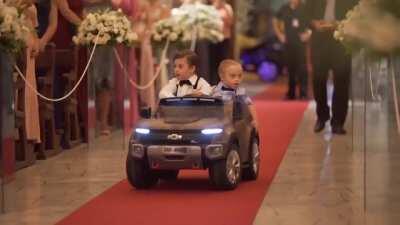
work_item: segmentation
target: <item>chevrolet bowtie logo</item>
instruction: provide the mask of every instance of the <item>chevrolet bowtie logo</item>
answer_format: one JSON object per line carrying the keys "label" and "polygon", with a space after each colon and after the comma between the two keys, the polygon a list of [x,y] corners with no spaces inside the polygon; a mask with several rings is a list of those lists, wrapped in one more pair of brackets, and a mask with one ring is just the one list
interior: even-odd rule
{"label": "chevrolet bowtie logo", "polygon": [[177,134],[173,133],[175,134],[171,134],[167,136],[167,139],[170,140],[181,140],[182,139],[182,135]]}

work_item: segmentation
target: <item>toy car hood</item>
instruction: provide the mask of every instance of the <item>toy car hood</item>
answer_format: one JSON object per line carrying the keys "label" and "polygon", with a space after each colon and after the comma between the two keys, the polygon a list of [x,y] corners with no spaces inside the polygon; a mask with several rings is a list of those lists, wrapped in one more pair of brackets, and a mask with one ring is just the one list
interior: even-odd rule
{"label": "toy car hood", "polygon": [[208,128],[219,128],[224,127],[224,125],[229,122],[214,118],[207,118],[197,119],[193,121],[185,121],[185,123],[182,122],[184,121],[177,121],[175,122],[171,121],[167,121],[164,119],[161,118],[157,119],[145,119],[138,122],[137,127],[152,129],[156,129],[165,130],[169,129],[174,130],[196,130]]}

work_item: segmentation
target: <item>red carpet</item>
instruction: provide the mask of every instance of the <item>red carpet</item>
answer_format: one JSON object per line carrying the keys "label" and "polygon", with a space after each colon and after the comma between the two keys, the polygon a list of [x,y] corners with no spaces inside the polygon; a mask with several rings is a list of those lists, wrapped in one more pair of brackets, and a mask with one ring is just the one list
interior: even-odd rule
{"label": "red carpet", "polygon": [[62,225],[85,225],[94,224],[98,225],[123,224],[150,225],[251,225],[263,199],[302,117],[307,104],[306,102],[293,102],[269,101],[273,99],[282,99],[284,91],[280,85],[270,87],[266,92],[256,97],[255,103],[259,116],[262,153],[261,168],[259,180],[251,182],[242,182],[235,191],[214,191],[208,180],[207,171],[185,171],[180,174],[178,182],[174,183],[162,183],[156,188],[145,191],[139,191],[132,188],[125,179],[95,198],[57,224]]}

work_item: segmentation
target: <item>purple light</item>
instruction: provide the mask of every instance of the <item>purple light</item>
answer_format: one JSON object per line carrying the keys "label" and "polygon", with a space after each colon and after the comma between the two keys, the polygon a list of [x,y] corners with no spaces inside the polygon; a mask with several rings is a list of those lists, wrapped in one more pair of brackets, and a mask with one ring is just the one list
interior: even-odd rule
{"label": "purple light", "polygon": [[257,71],[257,72],[262,80],[266,82],[270,82],[275,80],[277,77],[278,70],[276,65],[275,64],[270,62],[264,61],[259,67]]}

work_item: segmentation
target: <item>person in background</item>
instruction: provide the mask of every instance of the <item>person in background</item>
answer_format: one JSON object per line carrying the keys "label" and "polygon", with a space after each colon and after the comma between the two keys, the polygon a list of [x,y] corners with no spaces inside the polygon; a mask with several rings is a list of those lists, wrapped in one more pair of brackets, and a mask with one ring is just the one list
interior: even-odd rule
{"label": "person in background", "polygon": [[[108,120],[110,111],[111,101],[112,96],[111,93],[111,89],[113,88],[114,68],[114,54],[112,46],[105,45],[101,45],[96,47],[96,53],[93,57],[92,65],[97,65],[90,67],[91,74],[94,76],[92,78],[94,83],[93,85],[95,89],[95,94],[98,101],[99,126],[101,135],[110,135],[111,132]],[[87,15],[88,13],[95,12],[112,9],[112,5],[110,0],[83,0],[84,7],[83,11],[83,15]]]}
{"label": "person in background", "polygon": [[[39,53],[40,45],[39,39],[37,35],[36,29],[38,25],[37,16],[37,11],[35,5],[34,6],[35,0],[23,0],[16,3],[18,7],[22,7],[22,13],[26,16],[27,20],[27,25],[32,31],[26,39],[25,62],[25,75],[26,79],[35,89],[37,88],[36,81],[36,74],[35,67],[36,69],[35,59]],[[38,98],[35,92],[25,83],[25,94],[24,98],[25,100],[24,104],[25,108],[25,120],[27,140],[33,141],[35,143],[40,143],[41,141],[39,118],[39,109]]]}
{"label": "person in background", "polygon": [[[141,51],[140,62],[140,73],[139,80],[141,85],[147,85],[153,78],[155,74],[155,70],[154,65],[155,65],[153,52],[151,41],[151,37],[152,29],[155,23],[161,19],[169,16],[169,9],[158,0],[139,0],[139,9],[137,14],[135,17],[137,18],[135,22],[135,29],[138,34],[141,43],[140,47]],[[141,106],[144,107],[155,108],[156,102],[157,102],[156,95],[156,87],[154,83],[153,85],[144,90],[140,90],[140,94]],[[164,77],[165,82],[161,81],[161,83],[167,82],[168,78]]]}
{"label": "person in background", "polygon": [[211,0],[212,5],[217,9],[223,21],[223,31],[224,39],[222,42],[210,45],[210,52],[209,56],[210,64],[210,79],[209,81],[212,86],[218,83],[219,78],[217,69],[221,61],[225,59],[229,58],[231,45],[232,32],[234,21],[234,15],[232,7],[224,0]]}
{"label": "person in background", "polygon": [[76,26],[78,26],[82,21],[81,15],[82,5],[81,1],[67,0],[57,0],[57,5],[60,12],[63,17],[64,18],[70,23]]}
{"label": "person in background", "polygon": [[39,49],[41,53],[45,50],[46,46],[51,40],[56,32],[58,24],[58,13],[57,4],[56,0],[39,0],[41,1],[36,1],[35,5],[37,9],[38,23],[39,23],[37,28],[38,32],[39,42]]}
{"label": "person in background", "polygon": [[302,17],[303,5],[300,0],[290,0],[289,2],[281,7],[273,21],[273,27],[276,35],[279,40],[285,47],[285,53],[288,69],[289,78],[288,83],[288,90],[285,99],[292,100],[296,98],[296,83],[299,83],[299,99],[307,99],[307,81],[306,46],[305,42],[308,41],[307,35],[304,34],[306,26]]}
{"label": "person in background", "polygon": [[[327,121],[331,118],[332,133],[342,135],[346,134],[344,126],[348,110],[349,90],[351,67],[351,55],[346,53],[344,46],[338,41],[334,39],[333,33],[336,28],[339,21],[344,19],[347,12],[356,5],[357,0],[307,0],[305,4],[305,9],[304,16],[306,23],[312,31],[308,32],[311,37],[311,56],[313,67],[313,83],[314,95],[316,103],[317,120],[314,128],[314,132],[321,132],[324,128]],[[330,108],[327,103],[327,82],[329,70],[333,71],[333,78],[334,90],[332,102],[332,119],[330,115]]]}
{"label": "person in background", "polygon": [[[59,10],[57,23],[58,21],[57,29],[52,40],[51,40],[56,46],[56,51],[73,51],[74,45],[72,38],[76,33],[76,27],[82,22],[82,10],[83,6],[82,1],[70,0],[55,0],[57,4],[58,12]],[[58,98],[63,96],[69,90],[65,90],[65,84],[63,74],[72,70],[73,64],[66,68],[64,62],[60,62],[59,55],[57,52],[56,57],[56,67],[54,81],[54,97]],[[85,109],[87,112],[87,107],[85,107],[87,100],[87,96],[86,79],[84,79],[81,85],[80,84],[77,91],[78,105],[79,117],[83,122],[83,126],[85,127],[87,123]],[[65,110],[64,102],[54,103],[55,113],[55,120],[57,129],[64,129],[65,122],[64,121],[64,108]],[[77,61],[77,80],[83,71],[87,61],[86,58],[86,53],[84,48],[80,48]],[[85,132],[83,132],[85,141],[86,139]]]}
{"label": "person in background", "polygon": [[[36,0],[35,5],[37,12],[37,17],[38,23],[37,32],[39,40],[39,52],[43,55],[47,54],[45,51],[46,47],[51,41],[53,37],[56,32],[58,25],[58,13],[57,4],[56,0]],[[36,76],[42,76],[47,73],[46,68],[42,68],[36,64]]]}
{"label": "person in background", "polygon": [[[116,100],[119,110],[119,115],[121,115],[121,119],[124,118],[124,124],[130,133],[130,128],[134,126],[136,122],[139,118],[138,99],[138,93],[137,89],[128,83],[126,85],[126,76],[130,76],[128,78],[135,82],[137,81],[137,70],[138,66],[136,54],[136,48],[132,47],[128,48],[124,46],[117,46],[116,48],[119,56],[121,57],[128,74],[124,74],[124,69],[116,62],[115,69],[115,89],[114,91]],[[138,12],[138,0],[112,0],[113,8],[120,8],[126,15],[133,22]],[[130,102],[129,107],[124,106],[124,102],[127,98]],[[134,29],[136,24],[134,22],[132,25]],[[124,115],[128,115],[128,118],[122,117]]]}

